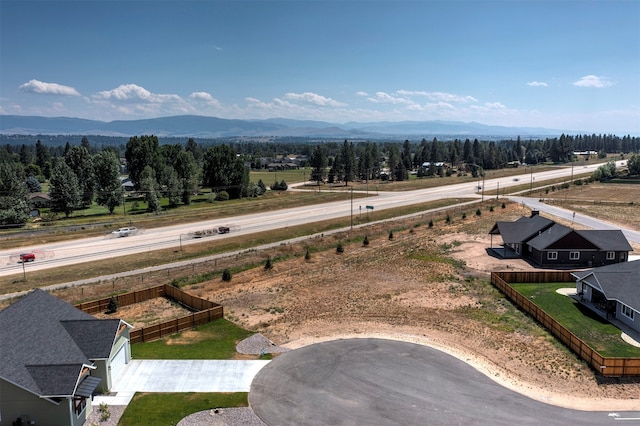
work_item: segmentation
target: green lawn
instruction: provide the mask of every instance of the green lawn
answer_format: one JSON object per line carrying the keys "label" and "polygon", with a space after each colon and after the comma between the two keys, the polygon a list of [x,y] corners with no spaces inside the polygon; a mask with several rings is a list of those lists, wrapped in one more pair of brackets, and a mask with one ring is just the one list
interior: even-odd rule
{"label": "green lawn", "polygon": [[133,359],[232,359],[237,353],[235,347],[238,342],[252,335],[254,333],[239,327],[222,318],[192,329],[197,334],[189,333],[189,338],[184,338],[181,332],[163,339],[150,342],[133,344],[131,347]]}
{"label": "green lawn", "polygon": [[[197,334],[190,333],[188,338],[179,333],[157,341],[133,344],[131,347],[133,359],[232,359],[237,353],[235,348],[237,343],[254,333],[243,329],[224,319],[219,319],[193,329]],[[122,426],[149,425],[175,425],[183,418],[190,414],[205,410],[222,407],[243,407],[248,406],[248,393],[137,393],[126,409],[118,424]],[[271,359],[270,355],[264,359]]]}
{"label": "green lawn", "polygon": [[136,393],[120,419],[118,426],[176,425],[183,418],[194,413],[220,407],[248,407],[248,393],[244,392],[236,393]]}
{"label": "green lawn", "polygon": [[585,308],[570,297],[556,293],[556,289],[574,286],[574,283],[557,283],[533,284],[523,283],[521,284],[510,284],[514,289],[524,295],[569,330],[605,357],[640,357],[640,349],[623,341],[621,337],[621,331],[616,327]]}

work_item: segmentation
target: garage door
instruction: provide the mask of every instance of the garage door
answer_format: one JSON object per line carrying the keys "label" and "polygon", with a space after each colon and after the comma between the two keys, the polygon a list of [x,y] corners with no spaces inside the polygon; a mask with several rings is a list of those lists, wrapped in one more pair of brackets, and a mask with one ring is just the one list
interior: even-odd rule
{"label": "garage door", "polygon": [[126,349],[127,351],[127,346],[125,343],[119,350],[110,361],[111,370],[111,381],[113,385],[113,383],[123,371],[126,364],[127,356]]}

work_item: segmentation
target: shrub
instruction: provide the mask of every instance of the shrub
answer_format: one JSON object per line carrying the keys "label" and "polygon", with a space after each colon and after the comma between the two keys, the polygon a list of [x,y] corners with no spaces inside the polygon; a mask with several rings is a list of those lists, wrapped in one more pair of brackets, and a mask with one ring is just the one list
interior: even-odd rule
{"label": "shrub", "polygon": [[228,192],[223,190],[223,191],[218,192],[215,197],[215,201],[228,201],[230,197]]}
{"label": "shrub", "polygon": [[503,202],[501,206],[502,209],[505,209],[506,208],[506,204]]}
{"label": "shrub", "polygon": [[394,238],[393,232],[392,229],[389,233],[388,239],[391,240]]}
{"label": "shrub", "polygon": [[338,243],[337,247],[336,248],[336,252],[338,253],[342,253],[344,252],[344,248],[342,244],[343,243]]}
{"label": "shrub", "polygon": [[273,268],[272,262],[270,257],[267,257],[264,268],[265,270],[269,270]]}
{"label": "shrub", "polygon": [[363,246],[367,246],[369,245],[369,241],[368,236],[365,236],[363,242]]}
{"label": "shrub", "polygon": [[115,296],[112,296],[107,306],[107,313],[114,313],[118,311],[118,304],[117,300]]}
{"label": "shrub", "polygon": [[306,249],[305,257],[304,255],[305,260],[310,260],[311,257],[310,252],[308,246]]}
{"label": "shrub", "polygon": [[449,214],[448,213],[445,220],[446,224],[450,224],[451,222],[451,218]]}
{"label": "shrub", "polygon": [[231,281],[232,277],[231,271],[227,268],[223,271],[222,275],[222,279],[223,281],[227,282]]}
{"label": "shrub", "polygon": [[494,207],[492,204],[489,209],[490,212],[493,212],[494,211]]}
{"label": "shrub", "polygon": [[430,228],[432,228],[434,225],[433,220],[430,220],[428,226]]}
{"label": "shrub", "polygon": [[481,216],[482,214],[481,210],[480,209],[479,207],[476,211],[476,216]]}
{"label": "shrub", "polygon": [[466,219],[467,215],[466,217],[466,212],[463,212],[462,215],[462,219]]}

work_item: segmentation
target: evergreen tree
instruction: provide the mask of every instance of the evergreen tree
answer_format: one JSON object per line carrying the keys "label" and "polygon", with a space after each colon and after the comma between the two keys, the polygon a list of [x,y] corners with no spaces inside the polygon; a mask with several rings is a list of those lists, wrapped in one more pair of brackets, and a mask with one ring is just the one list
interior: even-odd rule
{"label": "evergreen tree", "polygon": [[49,193],[51,200],[51,210],[55,212],[62,212],[67,217],[80,206],[81,198],[80,189],[77,178],[70,167],[63,161],[58,161],[52,171],[49,188]]}
{"label": "evergreen tree", "polygon": [[310,179],[315,182],[319,185],[323,182],[327,174],[326,168],[327,166],[327,158],[321,145],[316,145],[310,157],[309,162],[311,169],[311,174]]}
{"label": "evergreen tree", "polygon": [[94,157],[94,168],[96,180],[96,187],[97,195],[96,200],[97,204],[106,207],[112,215],[117,206],[121,204],[124,191],[120,179],[120,163],[116,153],[112,150],[103,150]]}
{"label": "evergreen tree", "polygon": [[65,161],[76,176],[79,187],[82,207],[86,207],[92,204],[95,193],[95,174],[94,170],[93,159],[89,153],[88,149],[84,146],[77,146],[70,149],[65,156]]}
{"label": "evergreen tree", "polygon": [[0,162],[0,225],[22,225],[27,222],[29,217],[28,198],[28,188],[25,182],[23,168],[21,164],[13,162]]}

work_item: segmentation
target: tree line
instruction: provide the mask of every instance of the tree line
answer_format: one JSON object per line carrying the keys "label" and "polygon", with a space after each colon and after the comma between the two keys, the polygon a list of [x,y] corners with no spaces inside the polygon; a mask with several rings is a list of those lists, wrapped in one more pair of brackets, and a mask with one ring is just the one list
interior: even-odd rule
{"label": "tree line", "polygon": [[[124,201],[121,177],[125,172],[146,202],[149,211],[159,211],[161,197],[168,199],[169,205],[190,204],[191,198],[201,186],[210,187],[222,199],[260,196],[266,189],[264,182],[250,183],[249,168],[263,168],[266,159],[272,160],[278,155],[301,154],[305,159],[301,165],[311,167],[311,181],[349,184],[356,180],[388,179],[397,181],[407,179],[409,172],[414,171],[419,177],[440,176],[462,170],[478,177],[488,170],[523,164],[563,163],[574,160],[573,151],[595,151],[601,154],[639,152],[640,138],[610,135],[562,135],[556,138],[490,141],[471,139],[404,141],[337,141],[301,143],[291,139],[262,143],[227,138],[226,143],[199,144],[193,137],[182,143],[161,143],[157,136],[147,135],[130,137],[126,144],[97,147],[84,136],[78,145],[50,146],[38,140],[34,145],[26,144],[0,146],[0,224],[24,224],[28,219],[28,193],[41,191],[41,183],[48,181],[53,212],[69,215],[77,209],[88,207],[94,202],[107,208],[111,213]],[[287,189],[285,181],[272,185],[272,189]]]}

